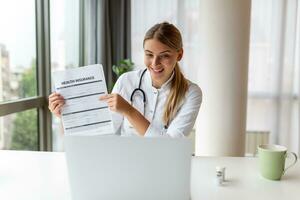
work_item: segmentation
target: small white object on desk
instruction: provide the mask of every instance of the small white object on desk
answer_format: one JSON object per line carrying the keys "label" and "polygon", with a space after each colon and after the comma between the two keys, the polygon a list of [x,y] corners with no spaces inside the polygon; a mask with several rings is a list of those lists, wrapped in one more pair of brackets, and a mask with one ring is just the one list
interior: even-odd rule
{"label": "small white object on desk", "polygon": [[218,185],[222,185],[225,180],[225,169],[227,168],[219,166],[218,166],[216,167],[216,171],[217,181]]}

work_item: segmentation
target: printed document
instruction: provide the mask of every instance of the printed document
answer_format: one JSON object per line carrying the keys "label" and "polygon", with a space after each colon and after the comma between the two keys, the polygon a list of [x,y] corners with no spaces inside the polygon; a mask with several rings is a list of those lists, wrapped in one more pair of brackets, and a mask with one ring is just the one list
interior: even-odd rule
{"label": "printed document", "polygon": [[107,88],[102,65],[98,64],[88,66],[75,68],[62,71],[53,72],[54,86],[55,84],[55,91],[63,96],[65,100],[65,104],[62,109],[62,120],[65,134],[78,135],[92,135],[113,134],[114,132],[111,114],[105,101],[100,101],[99,98],[102,95],[107,94]]}

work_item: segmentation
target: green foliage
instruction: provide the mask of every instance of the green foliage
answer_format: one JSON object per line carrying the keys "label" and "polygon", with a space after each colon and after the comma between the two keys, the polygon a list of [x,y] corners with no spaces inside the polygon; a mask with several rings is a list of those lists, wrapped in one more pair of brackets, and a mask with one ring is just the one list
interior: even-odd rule
{"label": "green foliage", "polygon": [[[133,70],[134,64],[130,59],[123,59],[125,60],[121,60],[118,65],[113,65],[112,68],[113,71],[116,75],[118,79],[123,73]],[[112,85],[108,85],[108,90],[109,94],[111,92],[113,88],[115,83],[112,83]]]}
{"label": "green foliage", "polygon": [[22,75],[22,77],[20,83],[20,88],[19,92],[20,97],[25,97],[23,98],[35,96],[37,95],[37,88],[36,73],[35,60],[33,60],[31,64],[31,67],[25,71]]}
{"label": "green foliage", "polygon": [[125,60],[121,60],[118,65],[113,65],[112,68],[113,72],[118,76],[116,77],[119,77],[124,73],[132,70],[134,65],[134,63],[129,59],[123,59]]}
{"label": "green foliage", "polygon": [[[17,113],[14,119],[13,124],[13,129],[12,140],[10,149],[21,150],[38,150],[38,146],[37,115],[37,109],[32,109],[26,111]],[[20,97],[29,97],[36,96],[37,91],[36,80],[36,73],[35,60],[33,60],[31,66],[28,70],[23,73],[20,82],[20,88],[19,93]]]}
{"label": "green foliage", "polygon": [[17,113],[14,122],[14,126],[12,138],[11,149],[18,150],[38,150],[38,145],[37,124],[37,114],[36,109],[31,109],[33,110],[28,110],[23,112]]}

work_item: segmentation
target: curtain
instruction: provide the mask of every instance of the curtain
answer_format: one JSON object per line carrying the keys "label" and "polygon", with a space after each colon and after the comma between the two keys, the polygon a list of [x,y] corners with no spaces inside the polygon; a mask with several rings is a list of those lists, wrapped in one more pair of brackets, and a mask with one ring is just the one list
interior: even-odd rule
{"label": "curtain", "polygon": [[131,58],[131,44],[130,40],[131,32],[131,23],[130,19],[131,11],[130,0],[87,0],[83,2],[84,33],[82,37],[83,41],[83,65],[99,63],[103,65],[107,84],[110,87],[116,80],[116,78],[112,71],[112,65],[117,64],[121,59]]}
{"label": "curtain", "polygon": [[250,42],[249,73],[247,130],[264,131],[269,132],[270,138],[269,142],[284,145],[290,150],[300,154],[299,111],[299,39],[300,35],[299,28],[299,1],[295,0],[266,0],[262,1],[258,0],[252,0],[252,7],[251,37]]}

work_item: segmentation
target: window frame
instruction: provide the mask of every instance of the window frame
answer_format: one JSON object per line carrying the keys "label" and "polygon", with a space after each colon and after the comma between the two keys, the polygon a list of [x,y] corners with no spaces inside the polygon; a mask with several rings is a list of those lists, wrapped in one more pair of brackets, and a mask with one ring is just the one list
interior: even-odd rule
{"label": "window frame", "polygon": [[0,103],[0,117],[28,110],[35,108],[38,110],[38,151],[52,151],[52,125],[51,114],[48,108],[48,95],[51,91],[51,74],[50,51],[50,5],[49,0],[35,0],[35,13],[36,35],[36,64],[37,92],[37,96],[28,98],[24,98]]}

